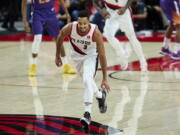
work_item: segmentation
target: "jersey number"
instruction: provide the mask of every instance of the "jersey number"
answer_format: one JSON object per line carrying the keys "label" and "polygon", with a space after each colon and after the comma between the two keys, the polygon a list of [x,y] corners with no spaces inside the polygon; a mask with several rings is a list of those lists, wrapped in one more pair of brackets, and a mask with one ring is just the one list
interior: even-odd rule
{"label": "jersey number", "polygon": [[83,49],[87,49],[87,45],[84,45]]}
{"label": "jersey number", "polygon": [[51,0],[39,0],[40,5],[41,4],[47,3]]}

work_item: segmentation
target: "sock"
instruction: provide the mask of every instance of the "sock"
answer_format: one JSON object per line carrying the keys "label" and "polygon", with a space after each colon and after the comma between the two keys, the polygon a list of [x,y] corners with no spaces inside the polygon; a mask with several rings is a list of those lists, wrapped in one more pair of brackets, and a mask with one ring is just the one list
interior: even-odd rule
{"label": "sock", "polygon": [[166,49],[170,47],[169,46],[171,39],[166,37],[164,37],[163,46],[162,47]]}
{"label": "sock", "polygon": [[31,55],[30,62],[30,64],[37,64],[37,59],[39,58],[35,57],[34,59]]}
{"label": "sock", "polygon": [[95,82],[96,81],[93,81],[93,85],[94,93],[96,98],[102,98],[102,92],[100,91],[99,90]]}
{"label": "sock", "polygon": [[174,52],[175,54],[179,52],[180,50],[180,43],[175,43],[174,48]]}
{"label": "sock", "polygon": [[98,98],[102,98],[102,92],[98,90],[97,92],[96,90],[95,96]]}
{"label": "sock", "polygon": [[63,57],[62,58],[61,56],[63,65],[66,64],[68,64],[68,61],[66,56]]}
{"label": "sock", "polygon": [[85,112],[87,112],[91,113],[92,109],[92,104],[90,103],[86,103],[84,104],[85,110]]}
{"label": "sock", "polygon": [[42,35],[40,34],[36,35],[35,34],[34,39],[32,45],[32,53],[36,54],[39,53],[41,41],[42,41]]}

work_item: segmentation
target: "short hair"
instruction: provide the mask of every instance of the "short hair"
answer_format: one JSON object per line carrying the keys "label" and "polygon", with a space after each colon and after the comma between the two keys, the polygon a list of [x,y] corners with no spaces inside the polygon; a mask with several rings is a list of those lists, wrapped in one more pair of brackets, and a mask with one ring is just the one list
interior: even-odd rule
{"label": "short hair", "polygon": [[87,10],[81,10],[80,12],[79,10],[78,17],[82,18],[80,17],[87,17],[89,20],[89,14]]}

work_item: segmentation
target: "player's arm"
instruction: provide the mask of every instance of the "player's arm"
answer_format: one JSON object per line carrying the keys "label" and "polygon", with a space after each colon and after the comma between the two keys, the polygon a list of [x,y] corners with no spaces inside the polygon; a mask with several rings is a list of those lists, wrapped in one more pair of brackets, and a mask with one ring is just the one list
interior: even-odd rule
{"label": "player's arm", "polygon": [[61,5],[63,8],[67,17],[67,22],[69,23],[71,20],[71,18],[66,5],[65,6],[65,1],[63,0],[59,0]]}
{"label": "player's arm", "polygon": [[58,67],[61,66],[62,66],[63,62],[62,64],[61,55],[61,49],[63,49],[63,44],[64,38],[70,35],[71,31],[72,24],[71,23],[66,25],[61,29],[61,30],[57,38],[56,45],[56,57],[55,62]]}
{"label": "player's arm", "polygon": [[27,0],[22,0],[21,4],[21,8],[22,20],[24,29],[26,32],[30,32],[30,28],[26,18],[28,17],[26,17],[27,9]]}
{"label": "player's arm", "polygon": [[105,52],[103,40],[102,35],[98,28],[96,28],[96,30],[93,36],[93,40],[96,42],[98,54],[99,54],[100,63],[102,70],[103,75],[103,79],[102,82],[101,87],[104,88],[109,91],[110,89],[109,84],[108,86],[107,71],[107,62]]}
{"label": "player's arm", "polygon": [[126,9],[128,9],[129,8],[131,4],[134,0],[128,0],[125,6],[126,7],[121,8],[118,10],[118,14],[121,15],[125,13]]}
{"label": "player's arm", "polygon": [[[93,5],[100,14],[106,19],[110,17],[110,15],[108,11],[107,11],[105,6],[103,2],[98,0],[93,0]],[[101,5],[99,5],[99,2],[101,2]]]}

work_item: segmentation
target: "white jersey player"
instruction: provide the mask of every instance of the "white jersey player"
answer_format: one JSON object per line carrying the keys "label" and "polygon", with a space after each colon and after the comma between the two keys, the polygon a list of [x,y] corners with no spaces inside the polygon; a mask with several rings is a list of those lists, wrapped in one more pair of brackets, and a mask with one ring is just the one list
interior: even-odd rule
{"label": "white jersey player", "polygon": [[83,79],[83,83],[85,88],[84,95],[84,99],[85,111],[84,115],[85,116],[80,119],[81,124],[83,125],[85,129],[88,129],[90,123],[91,117],[90,117],[93,99],[93,95],[95,95],[97,99],[99,104],[99,108],[101,113],[105,113],[107,109],[107,106],[105,101],[106,97],[106,92],[105,90],[99,91],[94,80],[94,76],[96,71],[97,65],[98,55],[99,57],[102,70],[103,76],[101,87],[103,89],[110,90],[107,80],[107,73],[106,68],[107,64],[106,59],[102,36],[99,30],[96,26],[97,25],[91,24],[89,22],[88,15],[87,11],[80,11],[79,14],[78,20],[79,21],[68,24],[64,27],[62,29],[58,37],[57,43],[56,58],[56,65],[61,67],[62,63],[60,55],[61,49],[63,43],[64,37],[69,36],[71,45],[72,47],[72,54],[71,54],[74,65],[80,74]]}
{"label": "white jersey player", "polygon": [[128,65],[125,51],[117,38],[115,38],[115,35],[116,33],[119,29],[124,32],[129,40],[130,43],[138,57],[139,61],[140,59],[141,69],[143,71],[147,71],[147,65],[142,49],[140,42],[137,39],[135,34],[133,25],[130,11],[129,6],[132,1],[133,0],[103,0],[103,3],[104,7],[99,7],[97,2],[100,2],[97,0],[93,0],[94,5],[96,8],[102,15],[106,20],[105,23],[104,31],[104,35],[115,50],[116,50],[117,56],[119,56],[122,61],[122,69],[126,69]]}

